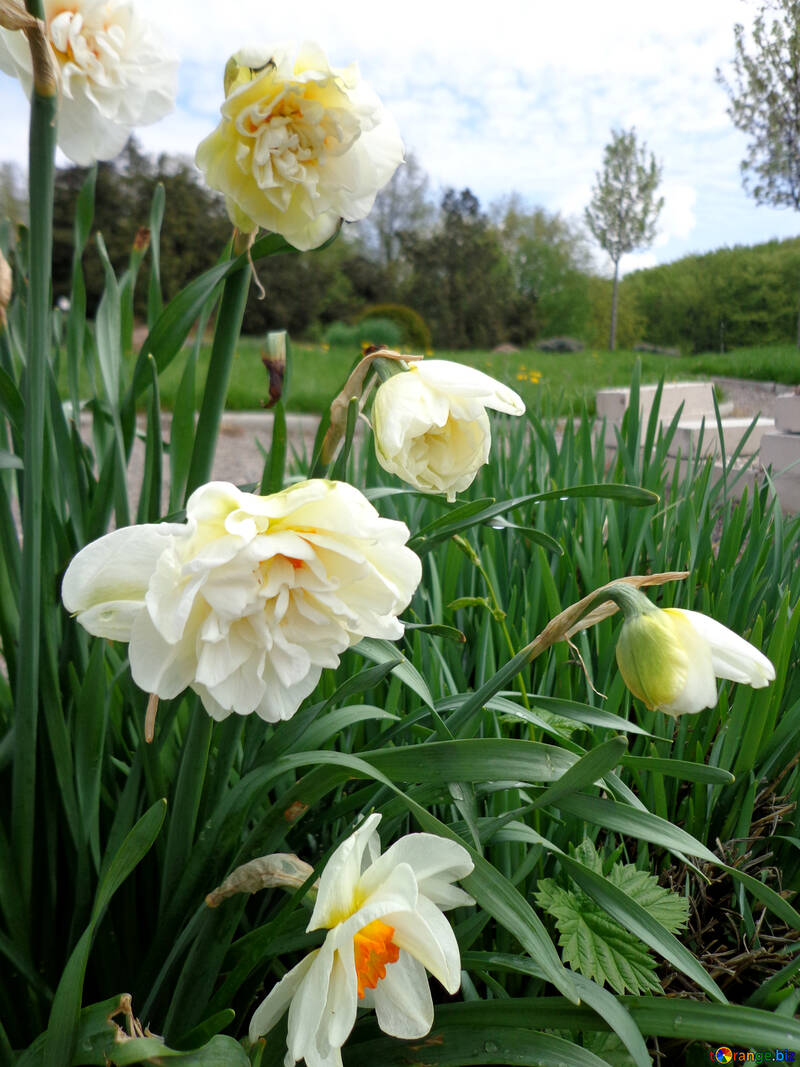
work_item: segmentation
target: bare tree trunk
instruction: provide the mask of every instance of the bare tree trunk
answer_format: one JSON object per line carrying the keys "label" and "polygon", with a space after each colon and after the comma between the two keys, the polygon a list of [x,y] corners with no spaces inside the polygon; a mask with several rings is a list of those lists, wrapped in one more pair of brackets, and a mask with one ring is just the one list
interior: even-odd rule
{"label": "bare tree trunk", "polygon": [[614,264],[615,268],[613,283],[611,317],[609,348],[612,352],[615,348],[617,316],[618,286],[618,270],[619,262],[617,259]]}

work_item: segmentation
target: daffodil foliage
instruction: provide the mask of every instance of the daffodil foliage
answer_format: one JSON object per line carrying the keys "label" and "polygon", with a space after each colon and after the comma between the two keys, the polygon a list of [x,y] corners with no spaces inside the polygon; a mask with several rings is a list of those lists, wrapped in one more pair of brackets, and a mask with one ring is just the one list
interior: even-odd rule
{"label": "daffodil foliage", "polygon": [[[74,3],[35,24],[62,69],[63,127],[34,64],[32,121],[40,166],[32,167],[30,242],[1,226],[3,321],[0,325],[0,544],[0,1064],[23,1067],[174,1062],[185,1067],[349,1064],[650,1063],[656,1051],[680,1061],[709,1045],[800,1049],[792,946],[799,924],[798,797],[800,525],[782,515],[767,486],[743,493],[738,463],[717,474],[699,453],[674,472],[667,453],[674,427],[638,423],[638,374],[612,466],[589,415],[558,427],[544,409],[526,413],[508,385],[449,364],[379,356],[322,423],[313,449],[293,433],[291,346],[281,334],[264,344],[277,394],[257,484],[212,480],[212,461],[254,261],[330,237],[343,217],[363,215],[398,154],[380,105],[351,69],[330,67],[320,49],[243,51],[229,68],[220,129],[206,140],[200,162],[255,227],[288,202],[291,227],[236,238],[218,264],[162,307],[158,247],[164,197],[154,199],[149,248],[139,243],[121,274],[105,259],[107,288],[93,321],[86,318],[81,261],[91,229],[93,174],[77,202],[73,292],[68,311],[49,308],[48,180],[57,133],[101,97],[115,122],[132,123],[148,50],[133,73],[122,62],[136,25],[124,3]],[[176,361],[183,379],[167,430],[159,402],[159,376]],[[130,326],[136,284],[150,291],[147,337],[134,347]],[[0,0],[5,48],[20,47],[19,25],[31,16]],[[214,322],[207,378],[194,391],[205,326]],[[98,93],[117,48],[120,80]]]}

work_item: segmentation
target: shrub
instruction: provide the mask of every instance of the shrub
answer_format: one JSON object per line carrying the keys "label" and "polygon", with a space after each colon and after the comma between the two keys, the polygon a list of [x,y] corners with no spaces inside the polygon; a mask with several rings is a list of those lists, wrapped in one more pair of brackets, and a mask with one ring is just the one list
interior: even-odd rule
{"label": "shrub", "polygon": [[375,317],[350,325],[340,322],[333,322],[325,332],[325,342],[332,346],[359,348],[365,344],[369,344],[397,348],[404,340],[403,330],[391,319]]}
{"label": "shrub", "polygon": [[359,316],[358,322],[377,319],[382,320],[390,320],[400,328],[402,332],[401,343],[404,341],[414,349],[423,353],[430,351],[432,347],[432,339],[430,330],[427,324],[420,314],[410,307],[398,304],[380,304],[367,307]]}

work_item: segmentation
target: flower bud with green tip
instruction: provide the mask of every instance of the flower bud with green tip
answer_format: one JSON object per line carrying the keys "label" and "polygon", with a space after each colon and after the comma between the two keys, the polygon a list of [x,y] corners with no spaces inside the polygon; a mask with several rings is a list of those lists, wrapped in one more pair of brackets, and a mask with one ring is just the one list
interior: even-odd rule
{"label": "flower bud with green tip", "polygon": [[676,608],[661,609],[652,604],[645,595],[632,588],[618,587],[614,597],[625,617],[616,650],[617,662],[627,688],[651,710],[659,710],[674,716],[697,712],[716,705],[718,697],[716,679],[722,678],[762,688],[775,678],[775,670],[771,662],[751,644],[710,617],[697,612]]}

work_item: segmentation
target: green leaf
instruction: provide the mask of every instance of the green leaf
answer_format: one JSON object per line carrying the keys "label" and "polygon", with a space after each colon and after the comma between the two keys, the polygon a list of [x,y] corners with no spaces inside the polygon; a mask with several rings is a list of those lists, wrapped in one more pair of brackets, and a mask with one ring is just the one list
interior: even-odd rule
{"label": "green leaf", "polygon": [[623,766],[633,769],[711,785],[727,785],[735,781],[735,776],[725,769],[673,758],[668,759],[663,758],[625,755],[621,761]]}
{"label": "green leaf", "polygon": [[603,877],[620,889],[667,929],[674,933],[686,926],[688,919],[688,899],[658,884],[658,879],[647,871],[638,869],[634,864],[628,864],[615,860],[605,872],[603,859],[589,838],[585,838],[573,851],[574,858],[588,868],[596,875]]}
{"label": "green leaf", "polygon": [[542,807],[548,804],[556,806],[561,798],[592,784],[617,765],[627,747],[627,740],[623,737],[614,737],[590,750],[566,771],[535,800],[533,808]]}
{"label": "green leaf", "polygon": [[564,869],[585,893],[604,909],[608,914],[693,981],[717,1001],[727,1003],[724,994],[688,949],[643,908],[605,878],[566,854],[553,843],[525,824],[510,822],[496,834],[495,840],[515,840],[535,845],[541,845],[557,854]]}
{"label": "green leaf", "polygon": [[[643,1039],[630,1014],[621,1000],[590,980],[576,973],[574,979],[582,1003],[590,1006],[597,1014],[597,1018],[602,1021],[601,1025],[608,1024],[626,1047],[636,1067],[652,1067],[652,1062]],[[499,970],[523,973],[544,979],[543,970],[531,958],[505,953],[467,951],[462,954],[462,966],[468,970],[477,968],[483,971]],[[584,1043],[592,1030],[584,1026]]]}
{"label": "green leaf", "polygon": [[90,922],[72,953],[64,970],[55,994],[48,1023],[45,1060],[48,1067],[69,1067],[77,1039],[84,978],[90,950],[95,931],[113,895],[149,850],[159,833],[166,811],[166,801],[157,802],[142,816],[124,840],[101,880],[96,895]]}
{"label": "green leaf", "polygon": [[394,660],[395,664],[392,668],[392,673],[414,692],[418,695],[429,708],[434,709],[433,698],[426,682],[417,669],[400,651],[392,642],[370,638],[363,638],[360,642],[352,647],[354,651],[379,664]]}
{"label": "green leaf", "polygon": [[560,1037],[538,1032],[523,1025],[494,1029],[489,1011],[477,1026],[459,1020],[443,1024],[437,1018],[429,1035],[417,1040],[412,1044],[383,1036],[373,1040],[346,1044],[341,1051],[344,1067],[417,1067],[465,1067],[482,1064],[495,1067],[499,1064],[527,1065],[538,1067],[608,1067],[607,1063],[592,1052]]}
{"label": "green leaf", "polygon": [[[118,1032],[118,1027],[113,1021],[113,1016],[125,1011],[125,1005],[130,999],[124,994],[110,998],[106,1001],[90,1005],[81,1011],[77,1029],[75,1056],[70,1062],[75,1067],[106,1067],[108,1060],[105,1051]],[[47,1037],[46,1031],[38,1037],[16,1062],[15,1067],[49,1067],[45,1060],[45,1052]]]}
{"label": "green leaf", "polygon": [[719,860],[708,848],[680,828],[648,811],[644,811],[613,801],[581,794],[563,798],[558,802],[561,809],[589,822],[660,845],[673,852],[700,857],[708,862],[718,864]]}
{"label": "green leaf", "polygon": [[584,894],[560,887],[551,879],[540,879],[535,898],[540,907],[554,917],[560,934],[559,941],[565,961],[586,977],[611,986],[617,993],[657,991],[660,987],[654,975],[655,963],[639,939],[627,931],[612,919]]}
{"label": "green leaf", "polygon": [[181,1051],[169,1048],[160,1038],[152,1037],[135,1038],[108,1049],[107,1054],[115,1067],[127,1067],[134,1064],[161,1064],[162,1060],[167,1060],[175,1067],[249,1067],[250,1061],[242,1046],[234,1038],[224,1035],[213,1036],[206,1045],[192,1051]]}
{"label": "green leaf", "polygon": [[619,888],[642,907],[664,927],[674,933],[684,928],[688,921],[689,903],[687,899],[658,884],[657,878],[646,871],[637,869],[633,864],[614,863],[608,875],[608,881]]}

